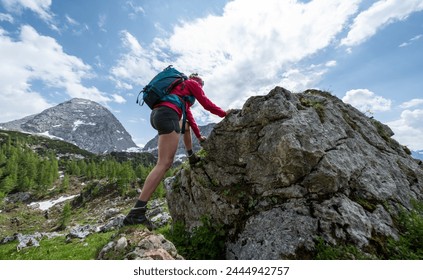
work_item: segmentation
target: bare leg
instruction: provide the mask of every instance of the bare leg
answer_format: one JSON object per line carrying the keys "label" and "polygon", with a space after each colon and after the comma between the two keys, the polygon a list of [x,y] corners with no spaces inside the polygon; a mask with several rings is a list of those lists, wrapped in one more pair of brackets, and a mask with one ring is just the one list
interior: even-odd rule
{"label": "bare leg", "polygon": [[185,147],[185,148],[187,151],[192,150],[192,143],[191,130],[189,125],[188,122],[185,125],[185,131],[183,139]]}
{"label": "bare leg", "polygon": [[156,165],[147,177],[138,201],[123,220],[123,225],[143,224],[150,230],[154,229],[154,225],[147,219],[146,214],[147,209],[146,204],[154,192],[167,171],[171,167],[175,155],[179,140],[179,134],[174,131],[172,133],[160,135],[158,142],[159,150],[158,160]]}
{"label": "bare leg", "polygon": [[148,201],[156,189],[160,182],[163,178],[167,170],[172,166],[174,158],[177,148],[179,140],[179,134],[174,131],[172,133],[159,135],[158,146],[158,160],[156,165],[149,174],[146,179],[140,195],[138,200]]}
{"label": "bare leg", "polygon": [[187,151],[187,153],[189,161],[190,164],[193,165],[200,161],[200,159],[192,150],[193,147],[192,142],[191,131],[190,127],[188,123],[186,123],[185,132],[183,139],[186,151]]}

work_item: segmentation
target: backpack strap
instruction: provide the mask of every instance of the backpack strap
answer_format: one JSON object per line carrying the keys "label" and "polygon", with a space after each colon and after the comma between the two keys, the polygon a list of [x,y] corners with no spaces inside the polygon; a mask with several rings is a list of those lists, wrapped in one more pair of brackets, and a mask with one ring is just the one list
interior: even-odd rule
{"label": "backpack strap", "polygon": [[[195,100],[196,100],[194,96],[188,95],[190,96],[181,96],[174,94],[170,94],[168,95],[170,98],[165,101],[167,101],[171,102],[179,106],[180,107],[182,111],[182,121],[181,134],[184,134],[185,132],[185,127],[187,119],[186,114],[186,102],[190,102],[190,104],[194,104]],[[175,98],[172,98],[171,95],[178,97],[178,101],[175,100]]]}
{"label": "backpack strap", "polygon": [[143,100],[141,104],[140,101],[141,101],[139,97],[140,97],[140,96],[143,92],[143,90],[141,90],[138,95],[136,100],[136,104],[139,104],[137,105],[142,106],[143,105],[145,101]]}
{"label": "backpack strap", "polygon": [[180,96],[180,98],[182,102],[182,111],[183,117],[182,121],[181,134],[184,134],[185,133],[186,117],[186,104],[184,100]]}
{"label": "backpack strap", "polygon": [[182,100],[182,106],[183,118],[181,132],[183,134],[185,133],[186,115],[186,102],[190,102],[191,105],[193,105],[195,101],[196,100],[194,96],[190,95],[187,95],[182,97],[177,96]]}

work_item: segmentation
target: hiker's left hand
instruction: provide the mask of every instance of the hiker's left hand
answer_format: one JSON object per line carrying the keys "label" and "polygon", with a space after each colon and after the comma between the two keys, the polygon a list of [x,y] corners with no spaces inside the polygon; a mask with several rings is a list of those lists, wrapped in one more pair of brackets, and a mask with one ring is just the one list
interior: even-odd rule
{"label": "hiker's left hand", "polygon": [[207,138],[205,136],[201,136],[198,140],[201,142],[204,142]]}

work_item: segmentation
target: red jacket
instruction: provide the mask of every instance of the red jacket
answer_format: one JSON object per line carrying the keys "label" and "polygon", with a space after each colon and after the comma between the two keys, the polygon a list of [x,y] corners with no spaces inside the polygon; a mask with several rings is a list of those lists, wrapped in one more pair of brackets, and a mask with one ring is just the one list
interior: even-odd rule
{"label": "red jacket", "polygon": [[[177,86],[171,93],[176,95],[181,96],[193,95],[203,108],[212,113],[221,117],[226,117],[226,112],[216,105],[211,101],[206,96],[200,85],[195,80],[189,79]],[[187,120],[197,138],[200,138],[201,136],[199,129],[195,121],[190,108],[193,105],[188,102],[185,102],[186,110],[186,114]],[[178,114],[181,120],[182,114],[182,110],[177,105],[170,102],[165,101],[158,104],[157,106],[166,106],[171,108],[175,110]]]}

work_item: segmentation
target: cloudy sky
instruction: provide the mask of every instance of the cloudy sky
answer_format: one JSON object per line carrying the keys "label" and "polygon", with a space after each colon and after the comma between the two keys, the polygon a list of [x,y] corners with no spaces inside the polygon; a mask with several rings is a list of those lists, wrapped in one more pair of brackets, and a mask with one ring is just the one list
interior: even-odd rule
{"label": "cloudy sky", "polygon": [[[111,110],[130,133],[137,144],[142,145],[156,135],[149,123],[149,110],[147,106],[140,107],[135,103],[138,92],[158,71],[171,64],[184,73],[198,72],[205,78],[205,93],[222,109],[239,108],[249,96],[265,94],[277,85],[296,92],[311,88],[326,90],[391,127],[398,141],[413,150],[423,150],[423,0],[310,0],[212,0],[208,1],[188,0],[74,0],[70,1],[48,0],[0,0],[0,122],[9,121],[40,112],[45,109],[76,97],[89,99],[101,103]],[[199,124],[220,120],[196,105],[194,114]]]}

